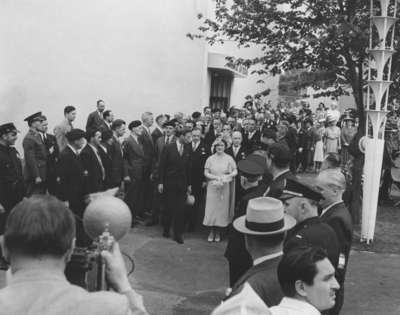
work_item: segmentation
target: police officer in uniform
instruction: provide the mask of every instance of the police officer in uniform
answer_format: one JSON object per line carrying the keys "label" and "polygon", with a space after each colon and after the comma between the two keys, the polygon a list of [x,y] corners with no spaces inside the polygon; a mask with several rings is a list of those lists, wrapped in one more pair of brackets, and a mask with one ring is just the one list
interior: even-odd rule
{"label": "police officer in uniform", "polygon": [[288,231],[284,243],[284,252],[288,251],[293,248],[310,247],[320,247],[326,251],[329,259],[334,267],[337,268],[339,259],[340,252],[338,240],[335,231],[327,224],[322,222],[318,215],[318,202],[323,198],[321,194],[297,180],[291,179],[287,179],[286,186],[280,198],[284,205],[286,213],[292,216],[296,219],[297,223],[295,227]]}
{"label": "police officer in uniform", "polygon": [[24,156],[26,165],[25,168],[25,178],[27,182],[29,195],[36,193],[45,193],[46,189],[47,169],[48,151],[43,139],[40,134],[43,117],[41,111],[24,118],[30,128],[23,140]]}
{"label": "police officer in uniform", "polygon": [[15,142],[17,139],[17,130],[13,123],[7,123],[0,126],[0,234],[3,234],[5,221],[8,214],[15,205],[22,200],[26,192],[23,178],[22,165],[18,151],[14,147]]}

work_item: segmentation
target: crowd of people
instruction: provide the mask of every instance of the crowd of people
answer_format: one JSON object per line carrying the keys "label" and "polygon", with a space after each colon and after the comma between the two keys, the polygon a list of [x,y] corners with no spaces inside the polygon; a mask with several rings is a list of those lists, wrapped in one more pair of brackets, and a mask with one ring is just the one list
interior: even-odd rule
{"label": "crowd of people", "polygon": [[[0,125],[0,184],[1,234],[5,233],[6,261],[21,261],[22,245],[13,242],[28,236],[26,222],[17,223],[18,216],[36,215],[48,219],[48,213],[41,214],[37,203],[50,203],[51,209],[66,206],[73,212],[76,229],[76,246],[85,247],[92,243],[83,230],[82,215],[93,194],[118,187],[118,197],[124,199],[132,213],[132,225],[141,224],[148,226],[161,225],[163,237],[172,237],[179,245],[184,243],[184,233],[192,232],[202,224],[209,229],[207,242],[220,242],[226,235],[227,243],[225,254],[229,264],[230,286],[225,303],[215,310],[215,314],[227,314],[238,305],[252,301],[254,296],[274,314],[338,314],[343,304],[345,277],[352,239],[352,219],[343,199],[347,181],[343,171],[352,158],[348,148],[357,131],[357,118],[350,110],[341,115],[334,101],[327,109],[322,102],[314,112],[305,104],[297,103],[279,104],[275,109],[269,104],[262,105],[256,101],[247,101],[242,108],[231,108],[227,111],[205,107],[201,112],[154,115],[150,112],[144,112],[139,119],[128,122],[119,118],[99,99],[96,109],[88,116],[85,130],[73,126],[78,110],[72,106],[64,107],[64,120],[54,128],[54,135],[49,133],[47,118],[41,111],[26,118],[29,129],[23,140],[24,166],[14,145],[19,132],[12,122]],[[77,268],[67,263],[66,272],[69,281],[83,286],[83,277],[76,277]],[[70,255],[71,240],[65,240],[56,256],[64,261]],[[313,188],[297,175],[305,172],[318,173]],[[31,236],[32,248],[30,256],[47,256],[49,248],[34,248],[36,239]],[[138,296],[127,296],[139,315],[145,311]],[[123,278],[123,290],[117,284],[113,286],[119,292],[132,291]],[[37,208],[38,213],[23,214],[25,208]],[[305,311],[290,312],[294,304]],[[25,196],[31,197],[20,203]],[[15,231],[17,225],[22,231]]]}

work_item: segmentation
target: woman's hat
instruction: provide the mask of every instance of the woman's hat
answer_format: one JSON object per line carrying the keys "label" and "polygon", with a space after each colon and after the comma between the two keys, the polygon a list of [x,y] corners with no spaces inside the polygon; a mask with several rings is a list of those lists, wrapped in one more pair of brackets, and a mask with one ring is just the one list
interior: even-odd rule
{"label": "woman's hat", "polygon": [[234,228],[241,233],[255,235],[273,235],[283,233],[291,228],[296,224],[296,220],[289,215],[284,214],[284,207],[281,201],[277,199],[268,197],[260,197],[249,200],[245,216],[242,216],[236,219],[233,223]]}

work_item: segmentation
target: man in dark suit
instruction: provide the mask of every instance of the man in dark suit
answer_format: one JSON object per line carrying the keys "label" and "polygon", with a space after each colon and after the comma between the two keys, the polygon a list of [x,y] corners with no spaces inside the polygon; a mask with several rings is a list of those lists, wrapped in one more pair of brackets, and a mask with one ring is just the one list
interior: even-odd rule
{"label": "man in dark suit", "polygon": [[115,187],[111,185],[111,173],[112,157],[110,153],[112,144],[113,142],[113,132],[110,130],[106,130],[101,132],[101,141],[98,147],[98,152],[102,162],[105,172],[104,189],[107,189]]}
{"label": "man in dark suit", "polygon": [[86,131],[93,130],[99,130],[102,125],[104,122],[103,117],[103,113],[105,109],[105,104],[103,100],[98,100],[97,103],[97,110],[89,114],[86,125]]}
{"label": "man in dark suit", "polygon": [[[88,174],[84,167],[80,156],[80,152],[85,144],[85,131],[78,129],[71,129],[66,135],[68,141],[68,145],[60,154],[57,167],[59,184],[58,198],[67,204],[74,214],[76,226],[76,247],[86,247],[91,244],[91,240],[86,234],[83,227],[82,219],[86,204],[85,200],[87,192],[86,178]],[[76,259],[76,256],[72,256],[72,258],[67,265],[65,272],[67,278],[71,283],[82,286],[86,286],[86,266],[80,261]]]}
{"label": "man in dark suit", "polygon": [[334,267],[337,268],[339,257],[339,246],[335,231],[327,224],[322,222],[318,215],[318,202],[323,199],[321,194],[304,184],[296,180],[288,179],[285,189],[279,199],[283,202],[285,208],[285,212],[295,218],[297,222],[296,226],[287,232],[284,244],[284,252],[287,252],[294,248],[298,248],[310,246],[315,247],[320,247],[326,251],[329,259]]}
{"label": "man in dark suit", "polygon": [[316,188],[324,198],[320,202],[320,206],[322,207],[322,211],[320,215],[321,221],[332,227],[336,234],[339,244],[340,253],[337,268],[336,277],[340,285],[340,288],[336,295],[336,303],[334,308],[330,310],[330,314],[338,314],[343,304],[344,298],[344,284],[346,272],[352,240],[353,228],[351,216],[342,199],[343,192],[345,191],[346,185],[346,181],[342,171],[335,169],[328,169],[320,172],[316,180]]}
{"label": "man in dark suit", "polygon": [[276,143],[271,145],[268,149],[267,158],[267,167],[273,178],[271,183],[265,192],[264,195],[269,197],[278,198],[281,194],[286,185],[286,179],[289,178],[295,179],[295,176],[291,172],[289,168],[290,162],[292,158],[288,146],[278,143]]}
{"label": "man in dark suit", "polygon": [[161,153],[159,167],[159,176],[158,187],[160,194],[164,194],[165,206],[165,210],[163,216],[163,237],[169,237],[170,229],[173,222],[174,239],[178,244],[183,244],[184,220],[184,210],[187,194],[191,192],[191,148],[186,144],[190,143],[191,135],[191,131],[178,129],[175,133],[176,138],[176,142],[166,145]]}
{"label": "man in dark suit", "polygon": [[301,151],[302,155],[302,172],[306,172],[308,168],[312,165],[315,147],[316,139],[316,131],[314,127],[313,129],[313,123],[311,119],[307,118],[304,122],[305,126],[304,133],[301,139],[299,150]]}
{"label": "man in dark suit", "polygon": [[46,116],[42,116],[42,120],[40,130],[40,135],[46,147],[48,159],[47,160],[47,168],[46,189],[50,194],[57,195],[58,184],[57,179],[57,171],[56,166],[58,161],[59,155],[59,149],[56,138],[54,135],[47,133],[48,129],[48,124]]}
{"label": "man in dark suit", "polygon": [[125,121],[120,119],[116,119],[112,124],[113,135],[111,144],[108,149],[111,160],[111,165],[109,183],[109,188],[120,187],[123,181],[128,179],[128,173],[124,163],[123,154],[123,149],[119,139],[125,135],[126,125]]}
{"label": "man in dark suit", "polygon": [[[259,182],[261,179],[265,169],[253,159],[245,159],[238,162],[237,166],[240,173],[239,180],[243,189],[243,196],[235,208],[234,220],[246,214],[246,211],[249,200],[254,198],[261,197],[264,191],[260,189]],[[244,235],[235,229],[230,225],[228,229],[228,242],[224,256],[227,258],[229,265],[229,272],[230,286],[232,287],[244,274],[252,265],[252,259],[246,248]]]}
{"label": "man in dark suit", "polygon": [[154,144],[157,142],[158,138],[162,137],[164,134],[163,127],[165,122],[167,121],[165,115],[158,115],[155,120],[156,122],[155,128],[154,129],[151,134],[152,139]]}
{"label": "man in dark suit", "polygon": [[204,210],[203,206],[204,206],[203,200],[205,183],[204,168],[205,163],[210,154],[201,138],[201,130],[196,128],[192,130],[192,144],[191,142],[192,150],[191,177],[192,179],[192,193],[195,199],[194,205],[190,207],[187,211],[186,219],[189,231],[192,232],[195,230],[197,222],[202,216]]}
{"label": "man in dark suit", "polygon": [[111,131],[111,125],[114,119],[114,115],[112,111],[110,110],[104,110],[102,114],[102,120],[99,129],[102,132],[107,131]]}
{"label": "man in dark suit", "polygon": [[7,123],[0,126],[0,235],[4,234],[4,227],[6,219],[9,213],[14,206],[24,198],[26,190],[23,175],[21,159],[18,152],[15,148],[14,145],[17,139],[17,135],[18,131],[13,123]]}
{"label": "man in dark suit", "polygon": [[133,219],[132,224],[143,219],[144,215],[143,202],[144,188],[143,184],[144,174],[144,169],[146,161],[143,146],[139,139],[143,131],[142,123],[138,120],[136,120],[131,122],[128,126],[130,133],[129,137],[126,138],[123,144],[123,154],[125,166],[129,178],[127,178],[126,201],[131,210]]}
{"label": "man in dark suit", "polygon": [[45,193],[46,191],[47,165],[48,154],[47,149],[40,134],[40,130],[42,121],[42,113],[38,112],[30,116],[25,119],[28,123],[30,129],[23,140],[24,155],[25,161],[25,177],[28,189],[28,194],[30,195],[34,193]]}
{"label": "man in dark suit", "polygon": [[[85,131],[78,129],[73,129],[66,134],[68,142],[67,146],[60,154],[57,167],[58,171],[58,176],[59,185],[58,198],[63,201],[67,202],[69,207],[78,218],[82,218],[83,213],[86,205],[85,202],[86,189],[87,185],[85,184],[87,175],[80,156],[80,152],[85,144]],[[87,245],[87,240],[84,236],[81,220],[77,219],[77,246]]]}
{"label": "man in dark suit", "polygon": [[251,150],[252,147],[260,143],[261,134],[259,130],[257,130],[256,122],[255,119],[251,118],[247,120],[248,124],[248,130],[244,135],[243,144],[246,148],[247,150]]}
{"label": "man in dark suit", "polygon": [[101,132],[98,130],[92,130],[87,131],[86,136],[87,144],[82,150],[80,154],[85,173],[86,173],[86,186],[85,190],[88,194],[93,193],[104,191],[105,187],[105,179],[106,173],[105,168],[101,159],[99,151],[99,146],[101,142]]}
{"label": "man in dark suit", "polygon": [[[155,154],[154,165],[152,173],[152,178],[154,182],[158,182],[159,178],[159,165],[161,153],[166,145],[171,143],[175,143],[175,135],[174,137],[175,126],[174,122],[168,121],[163,124],[163,132],[165,135],[158,138],[155,143]],[[159,193],[157,185],[155,185],[153,193],[153,201],[151,217],[146,224],[146,226],[152,226],[158,224],[159,220],[160,212],[164,208],[162,195]]]}
{"label": "man in dark suit", "polygon": [[[232,146],[226,149],[226,153],[231,156],[232,156],[236,163],[236,164],[240,161],[246,158],[247,154],[247,149],[246,147],[242,145],[242,136],[241,132],[235,130],[232,134]],[[242,187],[240,183],[240,176],[236,176],[235,179],[235,200],[237,204],[243,195],[243,192]]]}
{"label": "man in dark suit", "polygon": [[154,166],[154,145],[150,129],[154,122],[153,114],[150,112],[146,112],[142,114],[142,133],[139,137],[139,141],[141,142],[143,148],[144,156],[143,177],[142,181],[143,189],[143,206],[145,212],[152,212],[153,190],[153,184],[151,178],[152,170]]}
{"label": "man in dark suit", "polygon": [[264,302],[269,307],[278,304],[283,296],[277,277],[277,267],[282,254],[282,250],[284,237],[284,233],[295,225],[295,219],[288,215],[284,214],[283,204],[278,199],[263,197],[250,199],[247,206],[246,215],[237,218],[233,223],[234,228],[245,235],[245,241],[246,247],[251,256],[253,261],[253,265],[234,285],[228,298],[237,294],[242,290],[244,284],[248,283]]}
{"label": "man in dark suit", "polygon": [[295,174],[297,169],[296,160],[295,156],[298,148],[298,140],[296,124],[296,116],[292,114],[290,114],[287,119],[289,124],[288,131],[286,135],[286,141],[293,158],[292,159],[290,165],[290,169],[293,174]]}
{"label": "man in dark suit", "polygon": [[204,141],[206,146],[210,151],[211,149],[211,147],[217,136],[221,134],[222,130],[222,123],[220,119],[221,118],[214,118],[212,121],[212,123],[209,128],[205,135]]}

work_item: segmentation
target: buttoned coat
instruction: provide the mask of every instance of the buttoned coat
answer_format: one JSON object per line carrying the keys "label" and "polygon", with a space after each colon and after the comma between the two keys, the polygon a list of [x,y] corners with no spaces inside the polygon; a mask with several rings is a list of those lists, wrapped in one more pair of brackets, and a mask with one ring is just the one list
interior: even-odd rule
{"label": "buttoned coat", "polygon": [[145,163],[145,157],[142,145],[131,136],[130,136],[123,142],[123,147],[125,167],[132,181],[139,182],[143,180]]}
{"label": "buttoned coat", "polygon": [[23,144],[25,164],[25,179],[29,182],[33,182],[39,176],[44,182],[47,177],[47,166],[48,152],[46,146],[43,141],[39,133],[30,129],[27,134],[23,140]]}
{"label": "buttoned coat", "polygon": [[102,113],[101,115],[97,110],[89,114],[86,125],[86,131],[93,130],[100,130],[102,125],[105,124],[103,118],[101,117]]}

